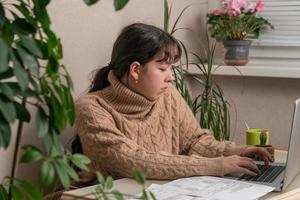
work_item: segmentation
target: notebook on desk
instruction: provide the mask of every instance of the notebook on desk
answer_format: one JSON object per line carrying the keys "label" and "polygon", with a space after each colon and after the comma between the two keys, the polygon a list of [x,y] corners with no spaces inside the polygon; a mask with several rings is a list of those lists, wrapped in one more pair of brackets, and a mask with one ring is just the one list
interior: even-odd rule
{"label": "notebook on desk", "polygon": [[258,163],[258,167],[260,168],[261,172],[260,176],[256,177],[242,176],[237,179],[244,181],[248,181],[260,184],[268,185],[274,187],[275,187],[275,191],[281,191],[285,189],[291,182],[296,176],[300,170],[300,161],[299,157],[300,147],[300,98],[295,103],[293,118],[290,136],[289,141],[289,145],[287,159],[285,163],[271,163],[269,168],[266,168],[262,163]]}

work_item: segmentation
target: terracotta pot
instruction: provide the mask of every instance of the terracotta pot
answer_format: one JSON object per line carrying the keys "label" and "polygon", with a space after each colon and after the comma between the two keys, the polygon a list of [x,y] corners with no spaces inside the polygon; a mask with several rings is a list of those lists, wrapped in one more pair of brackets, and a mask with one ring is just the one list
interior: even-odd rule
{"label": "terracotta pot", "polygon": [[227,40],[222,42],[225,48],[225,58],[224,60],[225,64],[229,65],[233,65],[238,66],[246,65],[248,62],[249,49],[252,41],[250,40]]}

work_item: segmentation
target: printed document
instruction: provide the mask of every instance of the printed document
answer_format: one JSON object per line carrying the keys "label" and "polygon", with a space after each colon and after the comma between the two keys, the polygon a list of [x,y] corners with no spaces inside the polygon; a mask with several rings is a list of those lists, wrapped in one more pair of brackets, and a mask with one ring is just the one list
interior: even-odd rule
{"label": "printed document", "polygon": [[168,183],[163,185],[152,184],[147,190],[152,191],[158,200],[242,200],[254,200],[265,195],[275,189],[273,187],[251,183],[234,180],[208,176],[200,176],[198,177],[194,177],[179,179]]}

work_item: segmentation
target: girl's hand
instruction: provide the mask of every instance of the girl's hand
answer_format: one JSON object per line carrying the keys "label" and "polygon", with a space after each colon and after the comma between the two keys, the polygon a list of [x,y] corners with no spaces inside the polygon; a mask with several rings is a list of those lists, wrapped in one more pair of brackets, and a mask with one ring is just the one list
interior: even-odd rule
{"label": "girl's hand", "polygon": [[261,160],[264,161],[265,165],[268,166],[269,164],[269,162],[274,162],[274,147],[266,147],[268,148],[261,147],[249,146],[242,152],[241,156],[246,157],[258,157],[260,161]]}
{"label": "girl's hand", "polygon": [[238,173],[247,174],[252,176],[256,176],[259,175],[260,172],[254,161],[254,160],[251,159],[247,157],[243,157],[236,155],[232,155],[234,156],[230,156],[224,157],[223,163],[224,175],[234,173]]}

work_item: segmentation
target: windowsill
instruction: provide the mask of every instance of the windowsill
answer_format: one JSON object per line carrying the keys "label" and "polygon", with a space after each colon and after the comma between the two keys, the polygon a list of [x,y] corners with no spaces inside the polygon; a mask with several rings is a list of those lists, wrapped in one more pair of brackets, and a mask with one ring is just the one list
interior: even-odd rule
{"label": "windowsill", "polygon": [[[235,76],[239,76],[260,77],[265,77],[286,78],[300,78],[300,67],[284,67],[274,66],[276,67],[268,66],[259,66],[255,65],[251,66],[251,65],[232,67],[234,66],[218,65],[214,65],[212,70],[214,75]],[[195,66],[190,65],[188,71],[193,74],[201,74],[202,72]]]}

